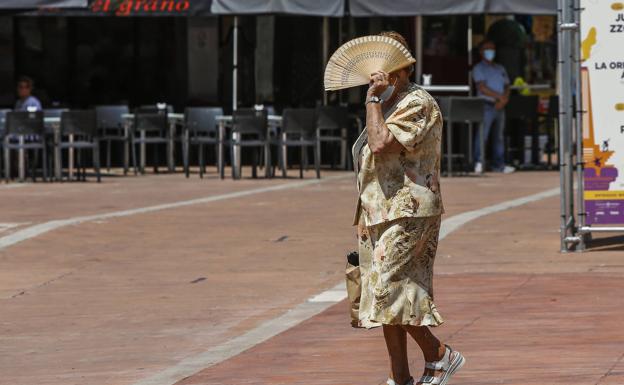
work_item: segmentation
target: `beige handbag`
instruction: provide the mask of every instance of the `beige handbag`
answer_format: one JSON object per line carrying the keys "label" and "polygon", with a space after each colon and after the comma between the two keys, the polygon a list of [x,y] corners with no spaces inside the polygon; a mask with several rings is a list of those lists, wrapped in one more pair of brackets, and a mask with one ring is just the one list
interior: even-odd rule
{"label": "beige handbag", "polygon": [[350,308],[351,324],[353,327],[357,327],[359,323],[359,309],[361,293],[361,275],[359,265],[359,257],[358,253],[354,251],[347,255],[346,274],[346,285],[347,293],[350,304]]}

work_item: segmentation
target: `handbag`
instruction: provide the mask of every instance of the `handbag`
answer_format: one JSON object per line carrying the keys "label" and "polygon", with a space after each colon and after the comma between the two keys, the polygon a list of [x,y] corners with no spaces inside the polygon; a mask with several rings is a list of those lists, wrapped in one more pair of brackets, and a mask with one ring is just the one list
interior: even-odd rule
{"label": "handbag", "polygon": [[359,255],[357,251],[348,253],[345,273],[347,294],[350,305],[350,310],[351,324],[353,327],[357,327],[359,323],[359,309],[361,293],[361,274],[359,266]]}

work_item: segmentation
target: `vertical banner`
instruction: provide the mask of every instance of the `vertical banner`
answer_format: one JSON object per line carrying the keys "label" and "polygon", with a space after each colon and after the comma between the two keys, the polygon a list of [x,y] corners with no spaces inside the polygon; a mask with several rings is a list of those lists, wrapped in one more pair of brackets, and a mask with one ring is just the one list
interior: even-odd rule
{"label": "vertical banner", "polygon": [[587,218],[587,224],[624,224],[624,0],[581,0],[582,15],[581,20],[581,54],[583,62],[581,71],[583,108],[585,112],[583,122],[583,158],[585,163],[584,174],[584,195]]}

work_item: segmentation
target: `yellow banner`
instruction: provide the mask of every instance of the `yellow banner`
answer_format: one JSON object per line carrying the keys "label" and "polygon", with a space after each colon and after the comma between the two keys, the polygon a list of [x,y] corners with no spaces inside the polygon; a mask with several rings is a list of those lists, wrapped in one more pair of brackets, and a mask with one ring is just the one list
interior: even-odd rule
{"label": "yellow banner", "polygon": [[584,198],[587,200],[611,200],[624,199],[624,191],[621,190],[617,191],[584,191]]}

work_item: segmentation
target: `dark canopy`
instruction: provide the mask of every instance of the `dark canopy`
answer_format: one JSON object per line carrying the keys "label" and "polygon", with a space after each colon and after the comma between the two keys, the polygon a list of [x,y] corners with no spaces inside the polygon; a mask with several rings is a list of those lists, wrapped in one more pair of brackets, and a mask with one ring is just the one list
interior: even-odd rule
{"label": "dark canopy", "polygon": [[25,9],[45,7],[59,8],[78,7],[87,7],[87,0],[0,0],[0,9]]}
{"label": "dark canopy", "polygon": [[349,11],[352,16],[360,17],[373,16],[399,16],[432,15],[468,14],[493,13],[533,14],[537,15],[546,14],[557,14],[557,0],[396,0],[390,1],[368,0],[349,0]]}
{"label": "dark canopy", "polygon": [[211,10],[213,14],[231,14],[235,15],[254,14],[287,14],[300,15],[340,17],[344,15],[344,8],[345,0],[213,0]]}

